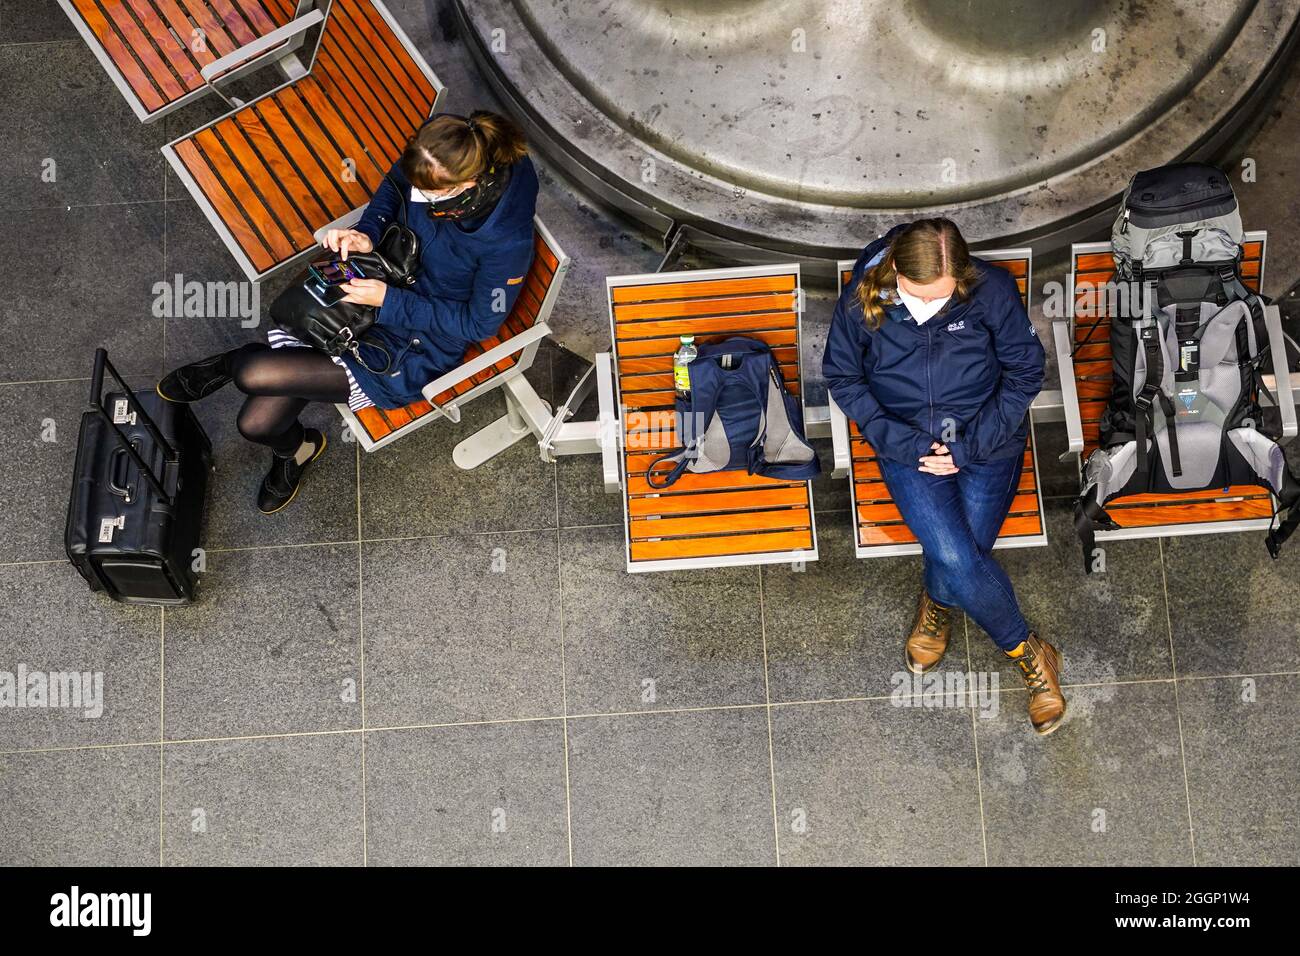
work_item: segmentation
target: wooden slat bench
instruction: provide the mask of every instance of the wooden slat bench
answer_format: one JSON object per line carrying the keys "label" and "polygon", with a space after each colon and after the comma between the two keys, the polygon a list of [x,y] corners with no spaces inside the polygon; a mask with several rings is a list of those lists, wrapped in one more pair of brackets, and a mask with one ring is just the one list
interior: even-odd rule
{"label": "wooden slat bench", "polygon": [[[855,551],[859,558],[921,553],[921,546],[903,520],[882,478],[874,450],[860,433],[856,423],[849,422],[846,429],[849,446],[851,500],[855,526]],[[1045,546],[1047,541],[1042,514],[1042,502],[1032,419],[1019,487],[994,548]],[[984,261],[1009,271],[1016,279],[1025,307],[1029,308],[1032,279],[1032,250],[1024,248],[975,253]],[[837,269],[840,291],[850,281],[855,260],[841,260]],[[836,407],[832,415],[843,417]]]}
{"label": "wooden slat bench", "polygon": [[[535,221],[535,254],[521,291],[511,311],[496,334],[469,348],[461,365],[423,388],[424,399],[400,409],[366,408],[354,414],[345,403],[337,407],[366,452],[380,448],[441,417],[459,422],[461,407],[495,388],[526,388],[523,373],[530,367],[542,339],[551,333],[547,323],[571,261],[539,219]],[[532,431],[515,420],[514,441]],[[460,455],[456,461],[464,467],[471,467]],[[516,396],[508,395],[508,403]]]}
{"label": "wooden slat bench", "polygon": [[[1067,334],[1057,334],[1058,356],[1062,378],[1070,377],[1077,400],[1078,416],[1067,415],[1072,450],[1080,452],[1080,466],[1100,443],[1100,419],[1110,395],[1112,376],[1109,311],[1115,297],[1105,295],[1105,286],[1113,277],[1114,265],[1109,242],[1073,244],[1069,281],[1071,310]],[[1104,507],[1120,529],[1096,531],[1097,540],[1161,536],[1269,528],[1275,504],[1268,490],[1251,484],[1175,495],[1132,495],[1113,499]],[[1245,237],[1242,270],[1243,285],[1258,293],[1263,281],[1267,235],[1263,232],[1249,232]]]}
{"label": "wooden slat bench", "polygon": [[686,473],[666,491],[649,487],[644,476],[651,460],[679,447],[675,428],[672,356],[683,334],[694,334],[697,345],[737,335],[762,340],[773,348],[787,386],[801,398],[800,277],[798,265],[773,265],[611,277],[607,279],[612,341],[612,381],[601,385],[613,389],[618,417],[608,413],[617,435],[606,436],[605,447],[619,449],[625,522],[627,568],[632,572],[817,560],[817,547],[811,482],[778,480],[732,471],[704,474]]}
{"label": "wooden slat bench", "polygon": [[[432,112],[444,88],[378,0],[334,0],[308,72],[206,126],[163,147],[163,153],[250,279],[257,281],[318,249],[316,227],[342,221],[355,221],[410,137]],[[264,0],[282,13],[291,11],[294,0]]]}
{"label": "wooden slat bench", "polygon": [[217,82],[231,79],[271,60],[283,59],[301,46],[305,31],[320,26],[328,0],[296,0],[290,4],[268,0],[57,0],[141,122],[151,122],[207,93],[218,91]]}

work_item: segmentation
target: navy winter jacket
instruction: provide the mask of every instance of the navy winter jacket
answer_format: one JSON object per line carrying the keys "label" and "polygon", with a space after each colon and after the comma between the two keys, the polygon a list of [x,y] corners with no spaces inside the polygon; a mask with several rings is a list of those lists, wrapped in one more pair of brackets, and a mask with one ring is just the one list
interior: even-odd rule
{"label": "navy winter jacket", "polygon": [[839,298],[828,337],[823,368],[829,392],[845,415],[855,422],[878,455],[897,462],[915,463],[938,441],[948,445],[956,466],[1022,454],[1027,433],[1027,411],[1043,384],[1045,353],[1022,303],[1015,279],[1004,270],[975,259],[981,277],[965,303],[953,297],[940,313],[919,326],[902,305],[889,307],[878,330],[867,328],[856,290],[865,270],[883,256],[898,227],[865,248]]}
{"label": "navy winter jacket", "polygon": [[[410,202],[410,185],[396,164],[390,174],[404,192],[385,179],[356,227],[377,243],[388,222],[401,217],[400,198],[406,198],[405,222],[421,239],[422,274],[410,289],[389,286],[375,326],[366,337],[382,339],[394,361],[388,373],[375,374],[360,366],[349,354],[343,356],[361,389],[380,407],[400,407],[420,399],[422,387],[459,364],[468,346],[497,333],[518,296],[533,256],[534,215],[539,183],[531,160],[525,157],[514,165],[505,191],[486,217],[461,223],[428,217],[425,204]],[[372,368],[383,369],[384,357],[362,344],[362,356]]]}

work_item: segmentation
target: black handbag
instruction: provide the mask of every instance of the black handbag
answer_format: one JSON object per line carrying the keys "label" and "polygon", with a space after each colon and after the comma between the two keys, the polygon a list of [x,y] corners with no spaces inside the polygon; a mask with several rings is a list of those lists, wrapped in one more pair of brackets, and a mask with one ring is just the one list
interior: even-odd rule
{"label": "black handbag", "polygon": [[[392,357],[383,345],[363,337],[376,323],[378,311],[376,307],[341,301],[326,305],[317,299],[307,287],[312,281],[305,272],[302,278],[274,300],[269,309],[270,318],[277,327],[309,345],[331,356],[349,353],[358,364],[374,374],[384,374],[392,368]],[[366,274],[381,279],[391,286],[407,289],[417,281],[421,268],[421,245],[419,237],[405,224],[406,201],[399,186],[390,179],[401,200],[402,221],[390,222],[372,251],[351,253],[347,261],[357,263]],[[372,368],[361,355],[360,346],[363,342],[384,356],[384,368]]]}

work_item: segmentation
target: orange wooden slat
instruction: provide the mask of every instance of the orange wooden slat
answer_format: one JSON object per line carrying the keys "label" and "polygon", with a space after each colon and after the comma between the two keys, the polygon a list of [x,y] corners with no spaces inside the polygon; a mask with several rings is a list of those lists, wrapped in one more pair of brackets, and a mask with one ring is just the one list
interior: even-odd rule
{"label": "orange wooden slat", "polygon": [[1188,524],[1257,518],[1269,518],[1273,513],[1271,501],[1266,498],[1251,498],[1236,502],[1173,504],[1119,508],[1112,512],[1107,508],[1115,523],[1125,528]]}
{"label": "orange wooden slat", "polygon": [[905,524],[859,525],[858,538],[860,545],[864,547],[897,544],[916,543],[916,537]]}
{"label": "orange wooden slat", "polygon": [[[303,180],[296,167],[259,117],[254,111],[245,109],[239,111],[231,118],[262,159],[266,163],[307,224],[330,222],[329,216],[311,189]],[[224,132],[225,124],[218,124]]]}
{"label": "orange wooden slat", "polygon": [[805,508],[791,508],[741,513],[671,518],[635,519],[630,522],[629,532],[633,539],[680,537],[684,536],[761,531],[786,530],[809,528],[811,523],[810,512]]}
{"label": "orange wooden slat", "polygon": [[215,16],[206,0],[178,0],[190,17],[203,32],[204,43],[220,57],[233,52],[239,45],[228,33],[219,18]]}
{"label": "orange wooden slat", "polygon": [[306,248],[314,243],[313,231],[298,211],[299,207],[286,194],[283,181],[265,164],[244,135],[238,123],[221,124],[220,138],[224,143],[241,170],[271,209],[278,221],[287,231],[288,238],[295,248]]}
{"label": "orange wooden slat", "polygon": [[243,16],[229,0],[206,0],[220,17],[230,35],[242,46],[253,42],[258,37]]}
{"label": "orange wooden slat", "polygon": [[754,295],[758,293],[791,292],[795,289],[795,277],[792,273],[782,275],[675,282],[649,282],[637,285],[614,286],[611,290],[611,299],[615,304],[677,299],[695,299],[739,295]]}
{"label": "orange wooden slat", "polygon": [[396,61],[406,72],[418,94],[417,104],[423,106],[422,120],[431,113],[437,93],[433,84],[406,50],[396,35],[387,25],[369,0],[356,0],[356,8],[360,15],[370,22],[376,35],[380,37],[392,52]]}
{"label": "orange wooden slat", "polygon": [[[748,316],[756,313],[793,314],[794,298],[792,294],[782,293],[714,298],[681,299],[643,303],[635,303],[615,306],[615,319],[620,337],[643,337],[658,333],[634,331],[643,327],[664,324],[647,320],[666,319],[692,319],[711,316],[724,318],[738,314]],[[786,323],[767,321],[772,317],[754,315],[754,328],[771,328],[780,327]]]}
{"label": "orange wooden slat", "polygon": [[192,139],[178,142],[174,146],[176,153],[224,224],[239,244],[241,249],[259,271],[266,271],[276,260],[249,223],[240,209],[231,199],[218,177]]}
{"label": "orange wooden slat", "polygon": [[353,208],[338,190],[332,177],[325,172],[286,114],[281,109],[274,96],[257,102],[248,108],[254,110],[262,124],[297,167],[302,177],[325,207],[331,221],[342,216]]}
{"label": "orange wooden slat", "polygon": [[[857,516],[860,522],[867,523],[901,521],[903,518],[896,505],[892,501],[858,505]],[[1036,493],[1016,495],[1008,511],[1008,515],[1038,514],[1038,501]]]}
{"label": "orange wooden slat", "polygon": [[349,36],[357,49],[367,51],[377,79],[390,95],[393,105],[399,112],[397,118],[418,126],[427,115],[427,101],[423,108],[419,103],[426,98],[418,91],[381,34],[393,35],[387,25],[378,31],[351,0],[338,0],[338,6],[333,12],[332,28]]}
{"label": "orange wooden slat", "polygon": [[167,101],[145,69],[139,65],[115,30],[108,22],[92,0],[75,0],[77,8],[87,26],[95,36],[134,93],[148,111],[153,112],[163,107]]}
{"label": "orange wooden slat", "polygon": [[792,531],[689,538],[676,538],[660,541],[633,541],[629,549],[633,561],[663,560],[667,559],[794,551],[812,549],[811,531]]}
{"label": "orange wooden slat", "polygon": [[281,261],[292,256],[297,249],[272,217],[216,134],[212,127],[196,134],[193,141],[199,147],[208,163],[225,185],[240,207],[246,213],[262,241]]}
{"label": "orange wooden slat", "polygon": [[356,119],[354,131],[381,163],[383,159],[395,161],[405,147],[405,140],[387,124],[380,121],[373,108],[368,107],[370,91],[347,66],[346,58],[336,59],[337,53],[332,42],[323,42],[318,49],[316,65],[312,75],[331,96],[349,104]]}
{"label": "orange wooden slat", "polygon": [[556,255],[550,248],[540,233],[535,236],[535,251],[537,255],[543,262],[550,273],[554,273],[559,267],[559,261]]}
{"label": "orange wooden slat", "polygon": [[[628,500],[629,514],[635,518],[656,515],[673,515],[759,509],[769,507],[785,507],[805,504],[808,500],[807,485],[790,487],[781,486],[771,489],[753,489],[742,491],[689,494],[683,493],[653,497],[633,497]],[[678,484],[684,483],[697,476],[684,476]]]}
{"label": "orange wooden slat", "polygon": [[[696,474],[689,472],[684,473],[680,479],[668,489],[658,489],[651,486],[642,473],[634,473],[629,467],[627,494],[631,496],[652,495],[669,496],[675,494],[708,490],[792,487],[804,487],[804,481],[795,482],[758,475],[751,475],[747,472],[729,470]],[[656,472],[660,474],[668,471],[670,465],[664,463]]]}
{"label": "orange wooden slat", "polygon": [[192,57],[188,45],[177,40],[170,31],[156,0],[126,0],[156,49],[161,53],[180,80],[185,90],[190,91],[204,85],[197,61]]}
{"label": "orange wooden slat", "polygon": [[[369,52],[358,47],[356,38],[345,29],[327,28],[322,41],[322,48],[327,51],[333,62],[331,70],[337,73],[340,65],[346,70],[358,94],[355,103],[357,109],[385,129],[400,150],[420,122],[405,116],[392,100],[392,96],[373,69]],[[332,12],[332,22],[338,12]]]}
{"label": "orange wooden slat", "polygon": [[392,430],[377,407],[367,407],[356,411],[356,415],[372,439],[377,440],[389,434]]}
{"label": "orange wooden slat", "polygon": [[353,160],[356,172],[365,190],[372,195],[378,188],[387,169],[381,167],[366,145],[358,139],[347,116],[355,116],[350,102],[328,97],[319,84],[310,78],[296,84],[296,88],[313,112],[316,118],[342,148],[345,157]]}
{"label": "orange wooden slat", "polygon": [[308,107],[297,90],[290,86],[275,94],[275,99],[317,157],[322,170],[348,199],[352,207],[365,205],[370,198],[364,187],[353,177],[345,174],[345,160],[350,158],[334,142]]}
{"label": "orange wooden slat", "polygon": [[[768,330],[752,331],[740,328],[743,322],[736,322],[737,328],[724,330],[720,333],[709,334],[699,333],[695,340],[697,345],[725,338],[727,332],[738,332],[771,345],[791,345],[797,342],[797,331],[792,322],[789,328]],[[639,340],[634,339],[617,342],[616,354],[620,357],[633,357],[663,355],[670,356],[680,342],[677,338],[669,336],[659,338]],[[699,331],[692,328],[687,331]]]}
{"label": "orange wooden slat", "polygon": [[749,334],[752,329],[771,329],[783,327],[793,327],[795,323],[795,313],[783,312],[758,315],[753,314],[729,315],[673,321],[651,321],[618,325],[618,339],[655,337],[676,340],[683,334],[706,334],[710,333]]}
{"label": "orange wooden slat", "polygon": [[187,91],[163,60],[146,31],[142,30],[121,0],[99,0],[103,10],[126,45],[144,68],[168,102],[178,99]]}

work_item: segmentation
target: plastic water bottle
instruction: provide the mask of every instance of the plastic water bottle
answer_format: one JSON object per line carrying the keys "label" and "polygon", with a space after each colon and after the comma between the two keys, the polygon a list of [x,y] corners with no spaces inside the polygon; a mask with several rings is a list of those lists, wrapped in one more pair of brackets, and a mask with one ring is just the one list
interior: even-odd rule
{"label": "plastic water bottle", "polygon": [[688,366],[698,355],[698,350],[693,341],[694,335],[681,335],[680,344],[673,356],[673,374],[675,391],[677,396],[684,399],[690,396],[690,382]]}

